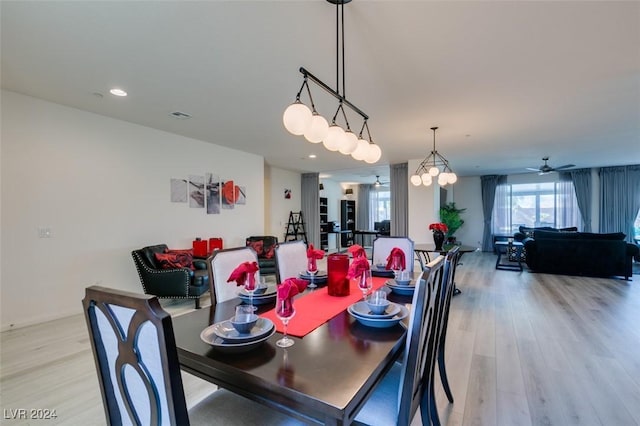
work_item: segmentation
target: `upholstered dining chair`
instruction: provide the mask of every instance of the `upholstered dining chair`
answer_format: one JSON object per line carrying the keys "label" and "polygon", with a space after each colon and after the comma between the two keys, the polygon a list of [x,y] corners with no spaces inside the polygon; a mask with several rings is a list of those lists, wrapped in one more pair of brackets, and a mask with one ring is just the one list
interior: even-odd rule
{"label": "upholstered dining chair", "polygon": [[404,252],[405,256],[407,270],[409,270],[412,274],[414,270],[414,241],[407,237],[387,236],[382,236],[377,238],[373,241],[372,254],[372,265],[386,264],[388,256],[393,248],[398,247]]}
{"label": "upholstered dining chair", "polygon": [[440,276],[444,262],[444,257],[439,257],[428,264],[418,281],[414,292],[405,348],[401,362],[396,362],[387,373],[357,415],[355,420],[355,424],[388,426],[395,425],[408,426],[416,412],[420,408],[422,424],[426,426],[430,424],[430,392],[432,388],[429,382],[435,362],[435,341],[437,337],[437,307],[440,296]]}
{"label": "upholstered dining chair", "polygon": [[301,240],[280,243],[275,249],[276,275],[277,282],[280,283],[290,277],[298,277],[299,273],[305,271],[307,267],[307,245]]}
{"label": "upholstered dining chair", "polygon": [[268,425],[298,425],[303,423],[262,405],[226,390],[220,389],[212,393],[191,409],[187,411],[171,317],[160,305],[157,297],[94,286],[86,289],[83,305],[104,405],[107,425],[176,425],[180,426],[192,424],[248,425],[253,424]]}
{"label": "upholstered dining chair", "polygon": [[[459,246],[455,246],[447,252],[444,263],[443,271],[440,277],[441,283],[441,287],[440,298],[438,306],[438,317],[436,345],[436,358],[440,377],[443,388],[449,402],[453,404],[454,400],[450,387],[446,371],[445,356],[445,348],[450,306],[455,287],[455,273],[460,255],[459,250]],[[435,399],[435,367],[432,371],[432,376],[429,381],[431,386],[430,394],[430,412],[432,423],[440,426],[440,422]]]}
{"label": "upholstered dining chair", "polygon": [[212,305],[229,300],[237,296],[239,290],[234,282],[226,282],[234,269],[244,262],[258,262],[258,258],[256,253],[251,247],[240,247],[215,251],[213,255],[207,259],[209,266],[210,279],[209,279],[211,290]]}

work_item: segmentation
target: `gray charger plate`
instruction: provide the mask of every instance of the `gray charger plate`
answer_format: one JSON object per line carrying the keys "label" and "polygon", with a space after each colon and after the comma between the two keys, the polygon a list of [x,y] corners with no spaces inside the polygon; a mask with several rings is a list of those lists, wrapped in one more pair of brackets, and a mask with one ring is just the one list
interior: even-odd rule
{"label": "gray charger plate", "polygon": [[248,342],[259,339],[271,331],[274,326],[273,322],[266,318],[259,317],[256,323],[250,332],[245,334],[240,334],[233,326],[230,319],[210,326],[213,330],[214,334],[222,338],[231,343],[241,343]]}
{"label": "gray charger plate", "polygon": [[391,318],[383,319],[378,319],[368,318],[361,316],[353,311],[352,306],[347,309],[351,316],[355,318],[357,321],[366,326],[377,328],[385,328],[392,327],[396,325],[401,321],[408,316],[409,312],[405,306],[400,306],[400,313]]}
{"label": "gray charger plate", "polygon": [[200,336],[203,341],[213,347],[214,349],[224,353],[240,353],[247,352],[256,348],[266,341],[276,332],[276,328],[274,327],[265,335],[255,340],[241,343],[230,343],[218,336],[213,331],[212,326],[209,326],[202,331]]}
{"label": "gray charger plate", "polygon": [[392,318],[400,312],[400,305],[390,302],[389,301],[389,305],[383,314],[372,314],[366,302],[361,301],[351,305],[352,310],[358,315],[366,318],[379,319],[385,319]]}

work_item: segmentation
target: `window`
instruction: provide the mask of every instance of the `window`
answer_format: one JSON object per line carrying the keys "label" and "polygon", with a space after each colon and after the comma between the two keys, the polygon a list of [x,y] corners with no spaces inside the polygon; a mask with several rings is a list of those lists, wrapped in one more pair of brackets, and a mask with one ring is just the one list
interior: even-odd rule
{"label": "window", "polygon": [[369,199],[370,205],[370,223],[372,224],[385,220],[390,220],[390,190],[371,190]]}
{"label": "window", "polygon": [[574,188],[572,182],[552,182],[525,184],[499,185],[496,191],[496,198],[492,220],[492,231],[494,235],[510,235],[517,231],[520,226],[533,227],[547,227],[561,228],[575,226],[582,229],[582,221],[578,207]]}

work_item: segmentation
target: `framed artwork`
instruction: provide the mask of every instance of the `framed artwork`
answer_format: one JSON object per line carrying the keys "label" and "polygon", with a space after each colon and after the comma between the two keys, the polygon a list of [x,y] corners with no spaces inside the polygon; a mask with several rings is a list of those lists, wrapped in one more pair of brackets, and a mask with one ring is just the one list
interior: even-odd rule
{"label": "framed artwork", "polygon": [[204,176],[190,175],[189,178],[189,206],[192,208],[204,208],[205,204],[204,185]]}
{"label": "framed artwork", "polygon": [[207,214],[220,214],[220,199],[221,195],[220,186],[220,181],[219,176],[208,172],[205,176],[206,205]]}
{"label": "framed artwork", "polygon": [[284,192],[284,198],[287,199],[291,199],[292,195],[291,193],[291,189],[285,189]]}
{"label": "framed artwork", "polygon": [[187,201],[187,190],[188,186],[187,184],[187,180],[183,179],[176,179],[172,178],[174,179],[170,179],[170,194],[171,202],[186,203]]}

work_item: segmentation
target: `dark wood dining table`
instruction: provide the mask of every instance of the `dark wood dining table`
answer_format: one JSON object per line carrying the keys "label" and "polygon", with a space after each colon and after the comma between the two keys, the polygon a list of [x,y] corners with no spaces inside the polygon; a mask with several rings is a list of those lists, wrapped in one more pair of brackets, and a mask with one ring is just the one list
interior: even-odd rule
{"label": "dark wood dining table", "polygon": [[[200,332],[209,325],[229,319],[241,300],[237,298],[219,304],[175,317],[173,323],[180,365],[183,370],[229,390],[308,422],[331,425],[350,424],[366,401],[368,396],[399,356],[403,349],[406,335],[406,328],[402,323],[389,328],[371,328],[356,322],[346,310],[340,313],[302,338],[293,337],[295,344],[287,349],[278,348],[275,343],[283,335],[276,333],[260,346],[246,353],[230,354],[220,352],[200,339]],[[389,300],[410,307],[411,297],[389,293]],[[274,307],[272,303],[258,306],[258,314]]]}

